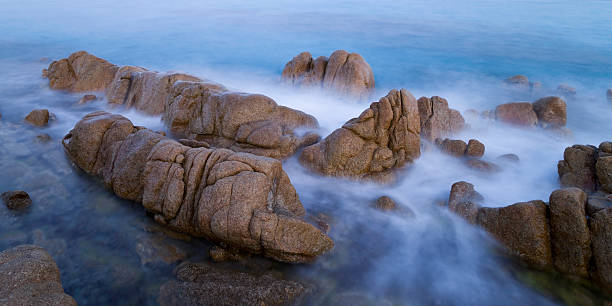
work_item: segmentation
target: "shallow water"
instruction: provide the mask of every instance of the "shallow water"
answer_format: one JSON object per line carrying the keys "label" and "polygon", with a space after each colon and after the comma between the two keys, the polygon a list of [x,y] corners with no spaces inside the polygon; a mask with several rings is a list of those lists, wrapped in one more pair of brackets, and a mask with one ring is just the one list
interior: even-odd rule
{"label": "shallow water", "polygon": [[[447,197],[452,183],[461,180],[472,182],[490,207],[537,199],[547,200],[550,192],[558,187],[556,165],[566,146],[576,143],[593,144],[612,138],[612,105],[606,102],[605,90],[612,86],[612,6],[609,1],[480,1],[425,1],[399,2],[305,1],[291,5],[270,0],[258,3],[182,1],[155,3],[149,1],[59,2],[23,1],[3,4],[0,13],[0,148],[1,190],[22,189],[28,191],[35,202],[27,212],[15,213],[0,206],[0,249],[23,243],[37,243],[47,248],[59,265],[65,290],[81,304],[154,304],[160,284],[171,278],[174,265],[154,260],[166,257],[187,260],[206,260],[209,243],[165,232],[138,205],[115,198],[100,182],[83,174],[66,160],[59,141],[83,115],[96,109],[108,109],[103,100],[85,105],[75,105],[80,96],[50,90],[39,72],[53,60],[82,49],[120,65],[138,65],[152,69],[184,71],[219,82],[236,90],[266,94],[282,104],[316,116],[324,136],[367,107],[368,103],[350,103],[318,92],[285,88],[277,84],[283,64],[302,51],[308,50],[315,56],[328,55],[337,48],[361,53],[374,70],[378,98],[393,88],[408,88],[416,97],[438,95],[447,98],[451,107],[464,111],[493,109],[497,104],[518,100],[531,101],[554,92],[557,85],[566,82],[577,89],[576,97],[568,100],[568,125],[574,139],[559,139],[539,130],[523,130],[466,116],[471,127],[456,137],[462,139],[477,138],[486,145],[485,159],[493,161],[501,154],[516,153],[522,160],[517,164],[502,164],[503,172],[484,176],[433,149],[425,152],[415,164],[403,171],[398,183],[387,187],[319,177],[304,170],[293,157],[284,165],[308,212],[328,214],[336,248],[311,265],[289,266],[262,260],[247,268],[280,270],[285,276],[318,285],[320,292],[307,303],[328,304],[351,298],[374,304],[527,304],[579,303],[585,299],[598,300],[597,292],[560,278],[531,271],[501,254],[489,236],[433,204]],[[537,97],[507,89],[500,81],[518,73],[544,84]],[[391,196],[416,213],[415,217],[377,212],[368,203],[382,195]],[[34,108],[47,108],[58,117],[49,127],[39,129],[23,124],[23,117]],[[114,108],[138,124],[157,130],[166,130],[159,118]],[[35,139],[39,133],[48,133],[53,140],[43,144]]]}

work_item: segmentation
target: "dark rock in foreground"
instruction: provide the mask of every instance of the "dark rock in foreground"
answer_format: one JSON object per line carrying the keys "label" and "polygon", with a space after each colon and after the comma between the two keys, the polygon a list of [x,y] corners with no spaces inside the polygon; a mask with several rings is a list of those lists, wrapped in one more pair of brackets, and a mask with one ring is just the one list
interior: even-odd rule
{"label": "dark rock in foreground", "polygon": [[62,141],[70,159],[85,172],[102,178],[106,185],[120,197],[141,203],[149,211],[155,214],[155,220],[173,229],[249,252],[261,254],[284,262],[302,262],[312,260],[318,255],[332,248],[333,244],[330,238],[315,227],[302,219],[305,212],[297,194],[279,160],[222,149],[200,147],[196,148],[189,147],[142,127],[136,127],[125,117],[104,112],[95,112],[85,116]]}
{"label": "dark rock in foreground", "polygon": [[0,305],[77,305],[74,299],[68,295],[64,293],[60,278],[60,271],[50,255],[43,248],[33,245],[22,245],[0,252]]}
{"label": "dark rock in foreground", "polygon": [[160,289],[158,303],[163,306],[172,305],[290,305],[296,303],[313,290],[300,283],[279,278],[270,273],[259,275],[243,272],[239,272],[221,269],[205,263],[184,263],[175,268],[175,274],[178,280],[165,283]]}
{"label": "dark rock in foreground", "polygon": [[1,197],[6,206],[10,209],[21,209],[29,207],[31,205],[32,201],[30,197],[27,192],[23,191],[8,191],[1,194]]}

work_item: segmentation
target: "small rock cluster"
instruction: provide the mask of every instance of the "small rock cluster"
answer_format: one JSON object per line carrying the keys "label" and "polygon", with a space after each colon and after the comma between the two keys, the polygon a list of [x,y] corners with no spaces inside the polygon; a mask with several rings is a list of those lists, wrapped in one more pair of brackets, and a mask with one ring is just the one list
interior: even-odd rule
{"label": "small rock cluster", "polygon": [[10,209],[17,210],[26,208],[31,205],[32,201],[28,193],[24,191],[9,191],[2,193],[0,197],[1,197],[6,206]]}
{"label": "small rock cluster", "polygon": [[514,125],[521,126],[530,127],[538,125],[544,128],[562,128],[566,125],[567,117],[567,106],[565,101],[558,97],[545,97],[532,103],[526,102],[517,102],[502,104],[495,109],[495,118],[500,121]]}

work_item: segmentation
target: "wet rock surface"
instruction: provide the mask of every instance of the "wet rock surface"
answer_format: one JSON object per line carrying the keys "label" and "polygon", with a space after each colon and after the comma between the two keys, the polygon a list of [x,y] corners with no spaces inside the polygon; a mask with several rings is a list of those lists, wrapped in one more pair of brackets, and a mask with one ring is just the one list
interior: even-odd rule
{"label": "wet rock surface", "polygon": [[591,193],[599,190],[605,193],[612,193],[612,143],[608,142],[602,142],[599,147],[588,145],[574,145],[565,149],[564,154],[564,159],[558,162],[558,172],[561,185],[567,187],[577,187],[588,193]]}
{"label": "wet rock surface", "polygon": [[593,274],[594,278],[598,280],[601,285],[610,293],[612,293],[612,212],[612,208],[606,208],[594,214],[590,221],[590,227],[593,251],[593,256],[596,270]]}
{"label": "wet rock surface", "polygon": [[291,156],[298,148],[315,143],[320,137],[311,131],[319,126],[315,118],[302,112],[278,105],[270,98],[263,95],[241,93],[229,91],[222,85],[182,73],[162,73],[135,66],[118,67],[83,51],[72,54],[69,58],[54,62],[49,67],[44,74],[49,80],[50,87],[54,89],[65,89],[76,92],[91,91],[105,91],[109,103],[139,110],[148,114],[163,115],[163,120],[173,133],[199,141],[205,141],[217,147],[229,148],[234,151],[246,152],[281,159]]}
{"label": "wet rock surface", "polygon": [[78,104],[85,104],[90,102],[95,101],[98,99],[96,95],[91,94],[87,94],[82,97],[81,97],[77,103]]}
{"label": "wet rock surface", "polygon": [[8,192],[3,192],[0,196],[5,205],[10,209],[16,210],[23,209],[28,207],[33,203],[28,193],[24,191],[6,191]]}
{"label": "wet rock surface", "polygon": [[282,279],[271,273],[257,274],[227,270],[205,263],[183,263],[176,268],[174,272],[178,280],[169,281],[162,286],[157,300],[160,305],[288,305],[297,303],[313,290],[311,288],[298,282]]}
{"label": "wet rock surface", "polygon": [[500,121],[514,125],[520,126],[531,127],[536,125],[538,121],[537,115],[536,114],[531,103],[527,102],[514,102],[499,105],[495,110],[495,118]]}
{"label": "wet rock surface", "polygon": [[383,182],[392,180],[394,175],[392,171],[414,161],[420,154],[420,127],[418,110],[415,98],[407,90],[391,90],[388,95],[375,102],[358,117],[351,119],[320,142],[305,148],[300,157],[300,162],[306,167],[320,174],[357,179],[368,179]]}
{"label": "wet rock surface", "polygon": [[5,305],[76,305],[75,300],[64,292],[60,279],[60,272],[56,264],[48,253],[43,248],[32,245],[21,245],[0,252],[0,304]]}
{"label": "wet rock surface", "polygon": [[318,255],[332,248],[333,244],[330,238],[315,227],[302,219],[305,213],[297,195],[279,160],[245,153],[238,153],[225,149],[191,148],[141,127],[136,127],[125,117],[104,112],[95,112],[85,116],[63,140],[68,157],[85,172],[101,178],[107,187],[120,197],[140,203],[155,216],[155,220],[175,230],[251,252],[261,254],[284,262],[302,262],[312,260]]}
{"label": "wet rock surface", "polygon": [[382,211],[390,211],[395,210],[397,209],[397,205],[395,201],[391,198],[387,196],[381,196],[373,203],[373,207],[374,207]]}
{"label": "wet rock surface", "polygon": [[566,102],[562,99],[558,97],[546,97],[535,101],[532,105],[538,119],[538,123],[543,127],[562,127],[566,125],[567,119],[567,107]]}
{"label": "wet rock surface", "polygon": [[362,56],[356,53],[349,53],[343,50],[337,50],[332,53],[328,59],[322,56],[314,60],[309,52],[302,52],[286,64],[283,70],[281,78],[283,82],[296,87],[319,87],[342,96],[353,98],[357,100],[368,99],[375,85],[374,76],[371,68],[363,58]]}
{"label": "wet rock surface", "polygon": [[422,97],[418,99],[418,110],[420,118],[421,130],[421,136],[431,142],[435,141],[436,139],[450,136],[462,130],[465,126],[465,120],[459,111],[449,108],[447,100],[437,96],[430,97],[432,98]]}
{"label": "wet rock surface", "polygon": [[49,111],[46,109],[38,109],[32,111],[25,117],[25,121],[30,124],[36,126],[41,127],[45,126],[49,123],[50,115]]}

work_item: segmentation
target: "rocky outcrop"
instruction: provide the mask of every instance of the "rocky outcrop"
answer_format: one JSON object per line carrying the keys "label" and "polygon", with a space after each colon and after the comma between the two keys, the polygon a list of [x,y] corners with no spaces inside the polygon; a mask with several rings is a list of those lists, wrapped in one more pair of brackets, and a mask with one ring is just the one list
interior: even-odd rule
{"label": "rocky outcrop", "polygon": [[85,116],[63,140],[68,157],[80,168],[88,173],[102,178],[107,187],[120,197],[141,203],[147,210],[155,215],[155,220],[177,231],[208,239],[214,242],[223,243],[229,247],[264,255],[284,262],[305,262],[332,248],[333,243],[328,236],[302,219],[305,213],[297,195],[279,160],[223,149],[199,147],[195,148],[188,147],[145,128],[135,126],[125,117],[104,112],[95,112]]}
{"label": "rocky outcrop", "polygon": [[558,162],[558,172],[560,180],[562,186],[571,187],[577,187],[589,193],[599,190],[606,193],[612,193],[612,142],[604,142],[600,144],[599,148],[591,145],[574,145],[565,149],[564,154],[564,159]]}
{"label": "rocky outcrop", "polygon": [[283,70],[281,78],[283,82],[296,87],[320,87],[328,91],[333,92],[342,96],[353,98],[360,100],[369,98],[372,91],[375,86],[374,76],[371,68],[363,58],[362,56],[356,53],[349,53],[343,50],[337,50],[332,53],[328,59],[322,56],[314,60],[309,52],[302,52],[286,64]]}
{"label": "rocky outcrop", "polygon": [[536,114],[531,103],[527,102],[516,102],[510,103],[502,104],[496,107],[495,112],[495,118],[500,121],[514,125],[520,126],[524,126],[529,127],[534,126],[538,123],[538,119]]}
{"label": "rocky outcrop", "polygon": [[182,264],[175,268],[174,272],[178,280],[171,280],[161,286],[157,301],[161,306],[178,305],[292,305],[297,303],[312,292],[312,288],[295,281],[285,280],[275,276],[271,273],[265,273],[260,275],[223,269],[214,266],[206,263],[187,263]]}
{"label": "rocky outcrop", "polygon": [[484,155],[485,151],[485,145],[479,141],[475,139],[470,139],[468,142],[465,154],[467,157],[478,158],[482,157]]}
{"label": "rocky outcrop", "polygon": [[438,96],[434,96],[430,98],[422,97],[418,99],[418,109],[420,118],[421,130],[421,136],[431,142],[435,141],[436,139],[446,137],[458,132],[465,127],[465,120],[459,111],[449,108],[447,100]]}
{"label": "rocky outcrop", "polygon": [[539,126],[547,129],[561,136],[568,136],[572,133],[564,127],[567,121],[567,109],[566,102],[559,97],[553,96],[549,96],[538,100],[532,103],[526,102],[515,102],[498,105],[494,112],[496,120],[517,126],[528,127]]}
{"label": "rocky outcrop", "polygon": [[65,293],[60,280],[60,271],[50,255],[43,248],[32,245],[22,245],[0,252],[0,305],[77,305],[74,299]]}
{"label": "rocky outcrop", "polygon": [[479,205],[484,199],[482,195],[475,190],[473,185],[463,180],[452,185],[448,203],[449,210],[464,218],[469,224],[476,224],[478,215]]}
{"label": "rocky outcrop", "polygon": [[25,121],[30,124],[35,126],[42,127],[47,125],[49,121],[50,117],[50,112],[46,109],[38,109],[32,111],[25,117]]}
{"label": "rocky outcrop", "polygon": [[442,139],[438,138],[435,142],[439,149],[444,152],[448,154],[456,157],[479,158],[484,155],[485,147],[481,142],[475,139],[470,139],[467,144],[462,140]]}
{"label": "rocky outcrop", "polygon": [[43,70],[43,76],[49,79],[49,86],[53,89],[67,90],[73,92],[96,91],[104,91],[111,82],[119,68],[118,66],[112,64],[105,60],[92,55],[84,51],[80,51],[72,54],[67,58],[52,62],[48,69]]}
{"label": "rocky outcrop", "polygon": [[413,161],[420,156],[420,124],[416,100],[407,90],[391,90],[388,95],[375,102],[358,117],[351,119],[320,142],[305,148],[300,157],[300,162],[308,168],[323,175],[361,179],[371,179],[379,181],[387,181],[393,178],[393,170]]}
{"label": "rocky outcrop", "polygon": [[77,92],[86,91],[105,91],[109,103],[139,110],[149,114],[162,115],[164,122],[176,136],[206,141],[214,146],[276,158],[283,159],[293,155],[298,148],[315,143],[320,138],[312,131],[319,126],[315,118],[302,112],[278,105],[275,101],[263,95],[232,92],[219,84],[182,73],[162,73],[132,66],[118,67],[85,52],[81,51],[73,54],[69,58],[52,63],[44,73],[49,79],[50,87],[56,89],[66,89]]}
{"label": "rocky outcrop", "polygon": [[607,208],[595,213],[590,220],[590,228],[592,240],[593,255],[595,266],[595,270],[593,273],[594,278],[610,293],[612,293],[612,212],[612,208]]}
{"label": "rocky outcrop", "polygon": [[566,125],[567,119],[567,108],[566,103],[562,98],[552,96],[548,97],[542,98],[534,102],[532,105],[538,119],[538,123],[544,128],[551,127],[562,127]]}
{"label": "rocky outcrop", "polygon": [[28,193],[24,191],[8,191],[2,193],[0,197],[1,197],[5,205],[10,209],[21,209],[29,207],[31,205],[32,201]]}

